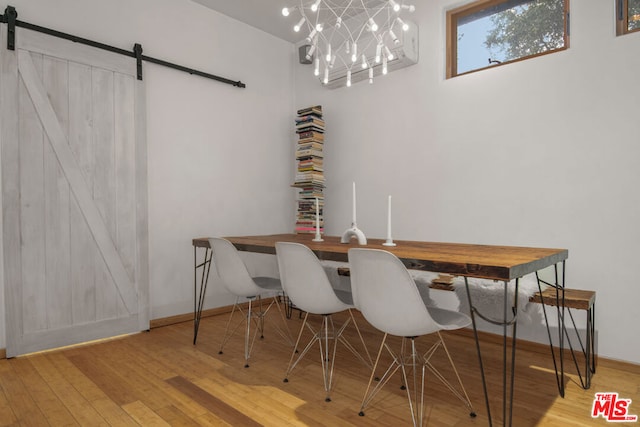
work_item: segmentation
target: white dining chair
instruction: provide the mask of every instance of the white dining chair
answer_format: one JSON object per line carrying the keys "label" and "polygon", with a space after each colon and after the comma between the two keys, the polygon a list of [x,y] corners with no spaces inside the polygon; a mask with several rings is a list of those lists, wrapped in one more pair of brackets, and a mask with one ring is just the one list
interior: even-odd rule
{"label": "white dining chair", "polygon": [[[213,255],[213,262],[220,280],[227,291],[236,296],[236,300],[233,306],[220,347],[219,354],[223,354],[223,349],[238,328],[244,324],[245,334],[244,354],[245,360],[245,367],[249,367],[249,361],[251,353],[257,334],[260,333],[260,339],[264,338],[264,325],[265,319],[271,307],[275,304],[282,321],[282,328],[276,326],[276,331],[290,344],[294,344],[279,300],[283,295],[283,290],[279,279],[270,277],[252,277],[237,250],[229,240],[221,238],[210,238],[209,242]],[[240,312],[243,316],[243,320],[231,328],[235,312]],[[270,303],[264,309],[262,302],[263,295],[273,297]],[[240,303],[246,299],[249,305],[246,311]],[[254,336],[251,336],[251,323],[255,324]],[[257,308],[253,305],[257,301]]]}
{"label": "white dining chair", "polygon": [[[362,402],[359,415],[364,416],[365,409],[380,390],[400,368],[404,387],[406,391],[414,426],[422,426],[425,421],[424,407],[425,397],[425,378],[428,371],[441,381],[468,409],[472,418],[476,415],[450,354],[440,333],[441,330],[452,330],[462,328],[471,324],[471,319],[466,315],[456,311],[427,306],[410,274],[402,262],[392,253],[382,250],[375,249],[353,248],[348,251],[354,304],[370,324],[385,334],[380,346]],[[433,356],[439,348],[443,349],[454,374],[457,386],[448,381],[433,364]],[[371,388],[383,350],[387,350],[393,360],[377,383]],[[419,353],[415,342],[417,338],[429,334],[437,334],[437,341],[424,353]],[[389,335],[403,337],[399,351],[393,350],[386,340]]]}
{"label": "white dining chair", "polygon": [[[335,361],[337,347],[339,341],[366,366],[371,368],[372,360],[352,311],[353,307],[351,291],[333,289],[323,267],[314,253],[305,245],[294,243],[276,242],[276,250],[280,275],[283,288],[294,305],[305,313],[298,337],[285,374],[284,382],[288,382],[289,376],[297,365],[315,344],[319,345],[323,376],[324,388],[326,394],[325,401],[331,401],[331,393],[333,385]],[[344,331],[350,323],[355,327],[363,353],[359,352],[353,344],[347,340]],[[312,337],[296,358],[296,352],[305,330],[310,330]],[[342,325],[338,327],[334,324],[333,314],[348,311],[348,316]],[[310,314],[322,315],[322,322],[319,329],[314,329],[308,320]]]}

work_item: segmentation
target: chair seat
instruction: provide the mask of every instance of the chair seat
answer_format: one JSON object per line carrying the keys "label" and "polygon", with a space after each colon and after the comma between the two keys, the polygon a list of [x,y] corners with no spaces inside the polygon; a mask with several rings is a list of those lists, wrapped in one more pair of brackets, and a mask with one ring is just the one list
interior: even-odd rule
{"label": "chair seat", "polygon": [[353,300],[352,293],[348,291],[333,288],[333,290],[340,301],[347,305],[352,306],[353,306]]}
{"label": "chair seat", "polygon": [[442,329],[447,330],[453,330],[463,328],[468,326],[472,323],[470,317],[465,314],[456,311],[440,308],[433,306],[427,306],[427,309],[432,318],[439,324]]}
{"label": "chair seat", "polygon": [[260,276],[258,277],[254,277],[252,278],[258,287],[268,290],[282,291],[281,282],[278,278],[268,277],[264,277]]}

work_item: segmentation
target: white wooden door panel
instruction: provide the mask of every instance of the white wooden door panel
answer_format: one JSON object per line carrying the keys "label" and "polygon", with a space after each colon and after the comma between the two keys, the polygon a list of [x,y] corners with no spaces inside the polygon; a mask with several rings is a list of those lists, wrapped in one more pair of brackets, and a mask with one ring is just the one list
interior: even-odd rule
{"label": "white wooden door panel", "polygon": [[0,54],[3,98],[1,102],[2,192],[5,301],[7,310],[7,356],[148,328],[148,268],[146,186],[146,152],[144,118],[144,85],[135,78],[135,60],[25,30],[16,33],[17,47],[16,52],[4,51]]}
{"label": "white wooden door panel", "polygon": [[[70,245],[70,224],[69,206],[71,194],[69,184],[59,163],[50,141],[45,132],[44,143],[44,162],[45,228],[44,233],[45,247],[46,311],[48,328],[57,328],[72,325],[72,317],[69,309],[71,301],[70,276],[70,251],[65,249]],[[43,86],[54,109],[59,123],[64,132],[68,134],[68,72],[67,61],[46,56],[38,55],[41,59],[43,69],[39,70],[39,77],[43,82]],[[35,62],[35,53],[31,55]]]}

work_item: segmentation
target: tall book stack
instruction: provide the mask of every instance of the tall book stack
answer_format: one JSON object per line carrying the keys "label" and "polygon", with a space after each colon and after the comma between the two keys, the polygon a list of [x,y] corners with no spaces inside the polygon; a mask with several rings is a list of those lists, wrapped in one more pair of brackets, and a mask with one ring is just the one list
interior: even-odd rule
{"label": "tall book stack", "polygon": [[323,212],[324,206],[324,196],[323,192],[325,185],[323,169],[323,149],[325,124],[323,119],[321,106],[312,106],[297,111],[296,126],[296,132],[298,136],[296,151],[297,171],[294,184],[292,186],[300,189],[297,200],[297,213],[295,229],[295,233],[316,233],[316,197],[318,200],[320,233],[324,232]]}

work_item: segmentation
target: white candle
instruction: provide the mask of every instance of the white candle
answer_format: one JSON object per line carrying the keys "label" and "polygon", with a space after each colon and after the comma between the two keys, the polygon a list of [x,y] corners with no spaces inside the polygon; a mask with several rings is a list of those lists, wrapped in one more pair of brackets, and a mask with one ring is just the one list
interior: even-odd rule
{"label": "white candle", "polygon": [[391,195],[389,195],[388,198],[387,220],[387,236],[386,240],[383,244],[383,246],[396,246],[392,239],[391,232]]}
{"label": "white candle", "polygon": [[355,182],[353,182],[352,197],[352,210],[353,214],[352,223],[355,227],[356,221],[356,189]]}
{"label": "white candle", "polygon": [[387,231],[387,240],[391,240],[391,195],[389,195],[388,198],[388,212]]}

